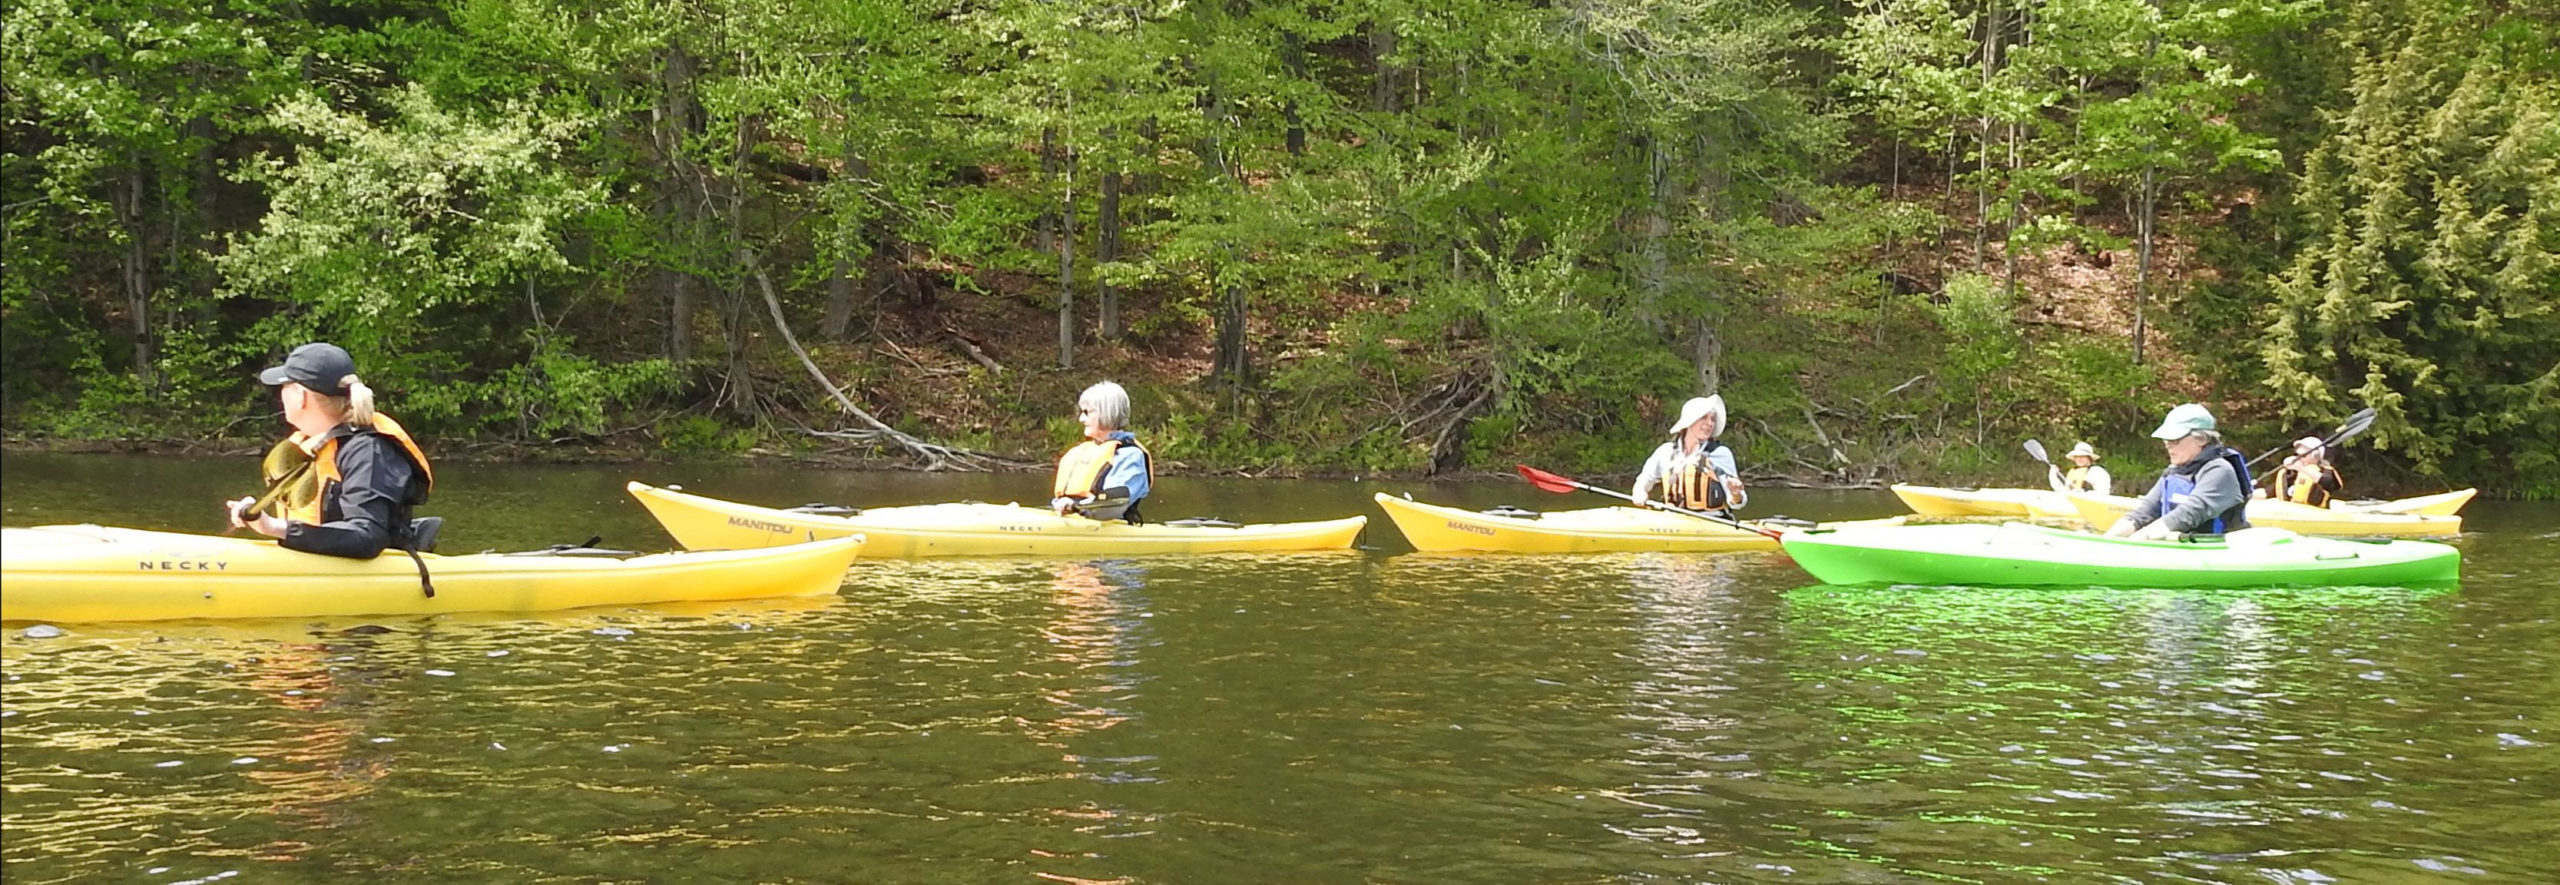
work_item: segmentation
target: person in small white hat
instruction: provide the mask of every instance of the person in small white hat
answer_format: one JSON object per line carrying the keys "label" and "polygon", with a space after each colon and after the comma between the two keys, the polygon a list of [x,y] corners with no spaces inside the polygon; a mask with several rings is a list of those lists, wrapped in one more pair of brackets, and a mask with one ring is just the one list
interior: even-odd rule
{"label": "person in small white hat", "polygon": [[2334,496],[2343,489],[2342,479],[2334,467],[2325,461],[2325,442],[2319,437],[2313,436],[2294,441],[2292,454],[2273,475],[2270,491],[2273,497],[2317,507],[2327,507]]}
{"label": "person in small white hat", "polygon": [[2245,456],[2223,444],[2214,416],[2203,406],[2189,402],[2172,409],[2152,436],[2162,441],[2170,464],[2152,488],[2108,531],[2108,535],[2167,541],[2188,534],[2221,534],[2248,528],[2245,512],[2251,486]]}
{"label": "person in small white hat", "polygon": [[2100,495],[2111,494],[2111,476],[2105,468],[2096,464],[2098,454],[2088,442],[2083,441],[2076,443],[2066,456],[2075,466],[2067,473],[2056,467],[2049,468],[2049,484],[2054,492],[2079,492]]}
{"label": "person in small white hat", "polygon": [[1630,494],[1639,508],[1646,505],[1652,492],[1660,488],[1660,503],[1691,510],[1732,512],[1747,504],[1747,496],[1731,450],[1717,439],[1726,423],[1726,408],[1719,394],[1687,400],[1669,431],[1674,437],[1657,448],[1639,471]]}

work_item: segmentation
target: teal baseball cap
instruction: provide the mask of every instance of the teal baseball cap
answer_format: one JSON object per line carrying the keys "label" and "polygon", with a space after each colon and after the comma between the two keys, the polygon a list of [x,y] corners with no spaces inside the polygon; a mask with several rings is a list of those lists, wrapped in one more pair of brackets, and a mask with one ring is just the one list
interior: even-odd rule
{"label": "teal baseball cap", "polygon": [[2196,431],[2212,431],[2217,429],[2217,423],[2210,411],[2200,404],[2188,403],[2173,408],[2167,415],[2160,427],[2151,434],[2155,439],[2174,440],[2182,438]]}

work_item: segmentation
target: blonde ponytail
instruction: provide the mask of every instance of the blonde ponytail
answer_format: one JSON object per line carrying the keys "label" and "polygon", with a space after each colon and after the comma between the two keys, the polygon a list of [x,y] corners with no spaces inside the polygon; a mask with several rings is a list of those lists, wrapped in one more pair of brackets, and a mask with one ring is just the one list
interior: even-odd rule
{"label": "blonde ponytail", "polygon": [[374,392],[357,375],[349,374],[343,380],[347,388],[345,420],[358,426],[373,427],[376,417]]}

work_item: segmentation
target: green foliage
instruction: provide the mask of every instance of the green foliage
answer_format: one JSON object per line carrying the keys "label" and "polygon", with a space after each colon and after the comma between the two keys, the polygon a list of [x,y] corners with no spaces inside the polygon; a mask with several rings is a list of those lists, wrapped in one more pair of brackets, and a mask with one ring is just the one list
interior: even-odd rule
{"label": "green foliage", "polygon": [[483,386],[484,398],[495,400],[490,416],[514,415],[517,436],[546,437],[564,433],[594,436],[607,430],[608,415],[675,392],[683,380],[673,363],[660,358],[608,365],[564,349],[567,342],[551,341],[537,348],[532,361],[505,369]]}
{"label": "green foliage", "polygon": [[664,450],[686,455],[738,455],[757,444],[757,436],[752,429],[730,427],[708,416],[696,414],[681,416],[658,423],[654,429],[659,446]]}
{"label": "green foliage", "polygon": [[[2156,391],[2157,377],[2151,367],[2132,363],[2128,353],[2114,342],[2072,338],[2036,342],[2031,367],[2035,397],[2050,402],[2066,415],[2095,417],[2116,410],[2148,415],[2175,404]],[[2086,433],[2096,433],[2095,421],[2076,425]]]}
{"label": "green foliage", "polygon": [[2014,305],[2005,290],[1983,275],[1967,274],[1952,278],[1945,287],[1946,302],[1937,309],[1938,319],[1949,340],[1942,359],[1951,388],[1970,392],[1977,446],[1986,445],[1993,417],[2003,412],[2017,389],[2009,382],[2011,370],[2023,351],[2023,338],[2013,318]]}
{"label": "green foliage", "polygon": [[568,270],[558,247],[562,229],[603,196],[594,184],[581,182],[552,160],[582,124],[577,120],[546,119],[517,108],[496,108],[485,120],[454,113],[413,87],[386,95],[396,115],[387,125],[331,108],[316,97],[291,98],[274,110],[274,123],[310,141],[293,159],[267,154],[242,168],[242,179],[272,188],[268,214],[257,231],[238,237],[220,260],[234,295],[270,298],[294,304],[354,352],[390,352],[436,313],[512,296],[512,287],[530,274]]}
{"label": "green foliage", "polygon": [[2500,51],[2474,51],[2483,25],[2522,20],[2467,2],[2375,3],[2353,21],[2356,76],[2339,134],[2308,159],[2302,196],[2309,240],[2273,284],[2275,300],[2265,315],[2267,382],[2291,418],[2306,423],[2329,421],[2368,403],[2381,414],[2367,438],[2376,447],[2404,453],[2421,472],[2471,477],[2502,476],[2519,485],[2546,484],[2560,434],[2560,364],[2549,348],[2560,332],[2560,186],[2560,74],[2520,65]]}
{"label": "green foliage", "polygon": [[[1218,384],[1154,377],[1159,452],[1202,463],[1413,471],[1455,453],[1479,468],[1528,457],[1582,469],[1622,470],[1656,440],[1661,407],[1717,385],[1733,406],[1745,455],[1778,469],[1845,462],[1991,468],[2013,459],[2015,433],[2113,427],[2205,388],[2269,390],[2295,420],[2331,419],[2368,399],[2386,412],[2372,439],[2423,469],[2537,490],[2560,486],[2554,410],[2555,170],[2553,22],[2489,0],[1867,0],[1829,5],[1758,0],[1192,3],[431,0],[311,6],[31,0],[1,11],[0,396],[9,428],[87,435],[236,433],[268,407],[245,374],[306,339],[348,345],[393,412],[425,430],[545,439],[605,433],[651,411],[689,414],[658,429],[671,451],[741,452],[777,411],[826,408],[779,344],[755,268],[768,272],[782,320],[847,391],[892,391],[909,374],[917,341],[1059,317],[1061,338],[1110,366],[1218,366]],[[2049,245],[2120,250],[2152,220],[2170,235],[2148,314],[2192,359],[2161,375],[2122,354],[2117,333],[2017,322],[2051,305],[2026,281],[1977,273]],[[970,368],[873,405],[892,426],[946,441],[1072,438],[1029,354],[1007,352],[1005,372]],[[1123,297],[1120,341],[1096,341],[1093,294],[1107,284]],[[1952,274],[1937,308],[1906,291]],[[2258,352],[2231,353],[2243,327],[2268,333]],[[1100,260],[1108,184],[1116,256]],[[1946,445],[1967,424],[1979,450]]]}

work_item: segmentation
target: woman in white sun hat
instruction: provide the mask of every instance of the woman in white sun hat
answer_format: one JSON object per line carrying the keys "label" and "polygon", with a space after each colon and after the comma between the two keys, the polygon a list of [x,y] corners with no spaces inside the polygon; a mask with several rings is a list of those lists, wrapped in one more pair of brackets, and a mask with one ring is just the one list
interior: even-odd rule
{"label": "woman in white sun hat", "polygon": [[2097,453],[2089,443],[2084,441],[2076,443],[2066,456],[2075,466],[2066,473],[2057,466],[2049,468],[2049,484],[2054,492],[2080,492],[2098,495],[2111,495],[2111,475],[2104,467],[2096,465]]}
{"label": "woman in white sun hat", "polygon": [[1674,436],[1655,450],[1639,472],[1630,495],[1638,506],[1645,506],[1651,492],[1661,489],[1660,503],[1692,510],[1729,512],[1744,507],[1748,500],[1731,451],[1717,440],[1726,423],[1726,406],[1719,395],[1689,399],[1683,406],[1679,416],[1669,431]]}
{"label": "woman in white sun hat", "polygon": [[2270,489],[2273,497],[2317,507],[2327,507],[2334,496],[2343,489],[2342,479],[2334,467],[2326,462],[2324,441],[2318,436],[2301,438],[2293,444],[2294,454],[2281,464],[2273,476]]}
{"label": "woman in white sun hat", "polygon": [[2223,444],[2213,415],[2202,405],[2190,403],[2173,408],[2152,437],[2162,440],[2170,465],[2155,484],[2107,534],[2166,541],[2187,534],[2223,534],[2249,527],[2244,515],[2251,485],[2245,456]]}

